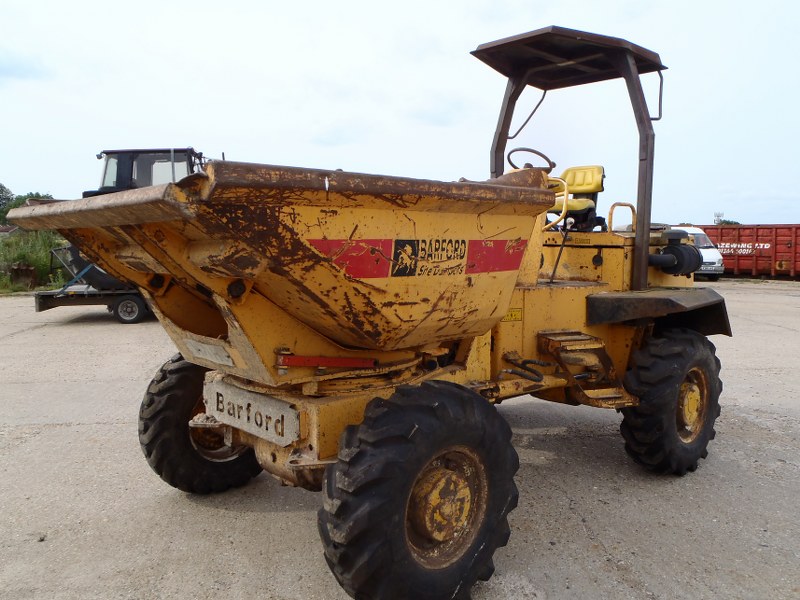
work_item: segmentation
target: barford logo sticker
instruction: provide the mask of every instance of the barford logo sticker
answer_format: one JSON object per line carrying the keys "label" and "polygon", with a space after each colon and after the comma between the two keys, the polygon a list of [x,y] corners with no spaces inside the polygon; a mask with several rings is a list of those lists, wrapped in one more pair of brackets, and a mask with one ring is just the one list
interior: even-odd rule
{"label": "barford logo sticker", "polygon": [[394,241],[392,276],[398,277],[407,276],[430,276],[464,274],[466,266],[467,244],[465,239],[423,239],[417,240],[399,239]]}
{"label": "barford logo sticker", "polygon": [[415,276],[417,272],[419,249],[419,240],[404,240],[400,239],[394,241],[393,262],[391,273],[393,277]]}

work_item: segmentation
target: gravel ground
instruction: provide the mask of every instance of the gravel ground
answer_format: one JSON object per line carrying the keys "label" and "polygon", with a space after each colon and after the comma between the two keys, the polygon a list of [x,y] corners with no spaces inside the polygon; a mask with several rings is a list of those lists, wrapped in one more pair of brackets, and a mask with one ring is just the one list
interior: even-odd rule
{"label": "gravel ground", "polygon": [[[36,314],[31,296],[0,297],[0,504],[0,598],[189,598],[346,599],[325,565],[315,525],[320,495],[285,487],[263,474],[245,488],[210,497],[192,497],[167,486],[148,468],[138,445],[136,419],[143,391],[159,365],[175,351],[157,322],[119,325],[102,307],[60,308]],[[726,297],[735,338],[713,337],[723,366],[723,410],[709,456],[696,472],[682,478],[650,476],[625,457],[616,412],[560,406],[529,399],[510,400],[499,408],[512,425],[521,463],[519,472],[520,504],[510,517],[512,536],[508,546],[497,551],[495,577],[473,588],[474,599],[565,598],[800,598],[800,409],[794,377],[800,354],[800,283],[736,280],[710,284]]]}

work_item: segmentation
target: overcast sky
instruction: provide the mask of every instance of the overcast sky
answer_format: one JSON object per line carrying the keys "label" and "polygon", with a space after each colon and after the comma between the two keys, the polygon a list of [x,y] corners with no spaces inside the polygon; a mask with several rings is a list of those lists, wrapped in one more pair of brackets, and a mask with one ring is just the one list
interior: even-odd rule
{"label": "overcast sky", "polygon": [[[553,24],[622,38],[659,53],[665,66],[664,118],[655,124],[656,144],[653,220],[663,222],[712,223],[715,212],[743,223],[800,223],[800,108],[800,72],[794,62],[800,54],[800,3],[791,1],[565,0],[356,1],[269,2],[228,0],[223,2],[2,0],[0,10],[0,182],[15,193],[40,192],[67,199],[99,186],[101,163],[93,157],[102,149],[193,146],[210,157],[292,166],[333,169],[444,180],[488,178],[490,145],[506,80],[468,53],[480,44]],[[603,164],[607,175],[599,213],[616,201],[636,202],[637,132],[623,83],[616,81],[549,93],[534,121],[515,143],[545,151],[561,168],[582,164]],[[651,75],[644,79],[652,113],[656,111],[658,79]],[[539,93],[524,94],[520,107],[533,107]]]}

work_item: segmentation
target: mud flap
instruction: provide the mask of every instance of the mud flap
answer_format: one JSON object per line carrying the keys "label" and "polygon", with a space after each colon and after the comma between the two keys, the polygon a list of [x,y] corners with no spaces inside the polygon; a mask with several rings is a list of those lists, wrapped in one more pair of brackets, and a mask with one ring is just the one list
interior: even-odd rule
{"label": "mud flap", "polygon": [[606,292],[592,295],[587,298],[587,324],[592,325],[631,322],[643,319],[653,319],[671,327],[687,327],[705,335],[721,334],[732,336],[724,298],[714,290],[709,288],[654,288],[649,290],[620,292]]}

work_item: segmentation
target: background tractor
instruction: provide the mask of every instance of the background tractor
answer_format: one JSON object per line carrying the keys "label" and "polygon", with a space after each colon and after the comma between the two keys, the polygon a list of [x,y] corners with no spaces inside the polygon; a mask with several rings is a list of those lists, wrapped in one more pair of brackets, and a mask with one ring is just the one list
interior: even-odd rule
{"label": "background tractor", "polygon": [[202,170],[205,160],[203,154],[190,147],[183,148],[135,149],[104,150],[97,154],[97,158],[104,161],[101,183],[98,189],[83,192],[83,197],[90,197],[125,190],[134,189],[178,181],[188,175]]}
{"label": "background tractor", "polygon": [[[446,182],[212,160],[202,170],[174,183],[12,211],[8,218],[27,228],[56,228],[112,274],[135,283],[181,352],[161,367],[146,391],[138,422],[141,445],[150,467],[171,486],[193,493],[217,492],[244,484],[263,470],[289,485],[323,491],[318,523],[327,562],[343,589],[357,598],[467,598],[474,583],[492,576],[494,551],[509,539],[508,515],[519,499],[513,476],[519,466],[509,427],[494,405],[523,394],[562,403],[620,410],[626,451],[650,471],[683,475],[705,457],[719,411],[719,363],[707,335],[731,334],[723,299],[711,289],[694,288],[691,273],[700,266],[699,253],[679,230],[650,231],[654,135],[639,76],[665,69],[657,54],[623,40],[556,27],[549,27],[480,46],[472,54],[509,79],[492,145],[489,181]],[[573,167],[554,177],[554,163],[537,149],[506,149],[516,101],[528,85],[546,91],[612,79],[625,80],[640,133],[638,194],[631,231],[613,231],[614,202],[602,217],[603,167]],[[544,166],[521,163],[525,154]]]}

